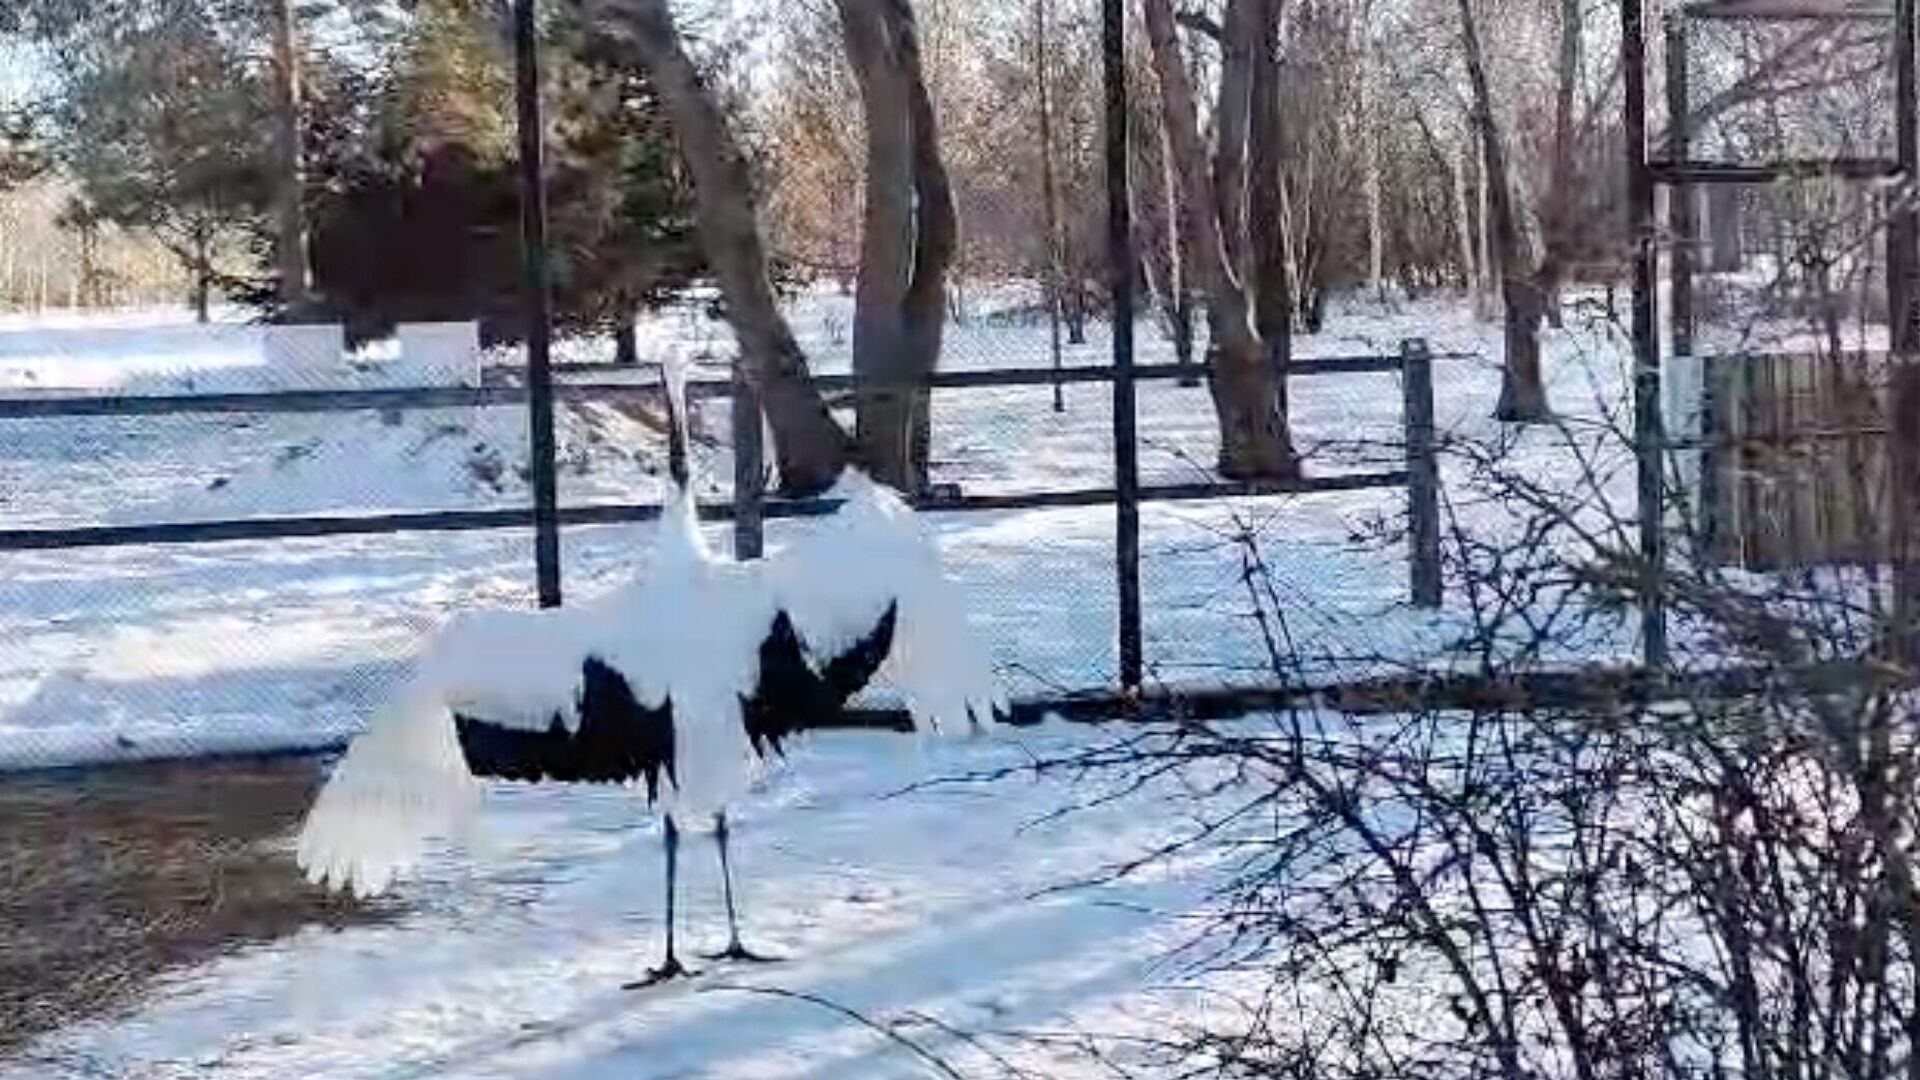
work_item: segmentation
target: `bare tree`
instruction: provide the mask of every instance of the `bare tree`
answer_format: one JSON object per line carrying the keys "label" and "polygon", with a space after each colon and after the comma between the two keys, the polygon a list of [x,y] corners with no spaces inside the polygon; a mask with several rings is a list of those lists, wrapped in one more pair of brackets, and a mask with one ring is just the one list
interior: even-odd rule
{"label": "bare tree", "polygon": [[1220,428],[1219,472],[1234,479],[1286,478],[1297,474],[1298,466],[1291,442],[1279,372],[1256,326],[1252,282],[1246,255],[1253,247],[1247,231],[1244,169],[1255,52],[1261,24],[1272,12],[1262,0],[1231,0],[1228,11],[1220,102],[1215,115],[1217,154],[1211,165],[1200,132],[1193,85],[1184,62],[1170,0],[1144,0],[1145,21],[1161,95],[1162,119],[1182,196],[1181,226],[1200,290],[1206,299],[1214,356],[1209,380]]}
{"label": "bare tree", "polygon": [[624,30],[652,74],[695,186],[698,229],[726,301],[728,318],[740,343],[742,371],[760,398],[772,432],[781,490],[794,495],[819,493],[831,485],[851,458],[852,447],[812,384],[807,362],[775,296],[767,254],[757,219],[752,178],[744,152],[730,130],[698,68],[683,47],[666,0],[586,0],[589,15]]}
{"label": "bare tree", "polygon": [[1515,204],[1514,176],[1510,168],[1507,146],[1499,126],[1473,0],[1458,0],[1463,45],[1488,192],[1492,235],[1504,304],[1505,350],[1502,389],[1495,416],[1512,422],[1537,422],[1551,416],[1542,374],[1539,343],[1539,325],[1544,312],[1543,299],[1529,259]]}
{"label": "bare tree", "polygon": [[934,111],[922,67],[917,25],[909,0],[839,0],[848,56],[860,85],[868,144],[860,267],[854,321],[854,370],[862,381],[857,396],[857,440],[863,459],[882,481],[916,492],[926,484],[930,395],[921,383],[937,366],[945,322],[946,280],[957,249],[958,226],[950,182],[941,155]]}

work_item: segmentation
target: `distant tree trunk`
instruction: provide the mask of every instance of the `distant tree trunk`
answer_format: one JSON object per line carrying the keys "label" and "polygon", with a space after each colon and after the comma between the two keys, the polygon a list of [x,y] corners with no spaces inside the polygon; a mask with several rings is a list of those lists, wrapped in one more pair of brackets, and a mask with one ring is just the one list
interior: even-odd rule
{"label": "distant tree trunk", "polygon": [[283,314],[298,318],[308,306],[311,288],[308,221],[305,206],[305,177],[302,123],[302,93],[293,0],[270,0],[274,35],[275,77],[275,148],[278,167],[275,186],[276,254],[279,298]]}
{"label": "distant tree trunk", "polygon": [[1475,299],[1476,316],[1484,321],[1492,319],[1494,312],[1493,296],[1498,275],[1497,256],[1492,243],[1491,203],[1486,165],[1480,148],[1476,117],[1469,115],[1469,140],[1473,148],[1469,158],[1474,164],[1477,207],[1478,274]]}
{"label": "distant tree trunk", "polygon": [[[1145,21],[1161,89],[1162,116],[1182,189],[1183,222],[1199,283],[1206,296],[1215,355],[1209,381],[1221,431],[1219,472],[1232,479],[1286,478],[1298,474],[1283,405],[1268,353],[1254,326],[1254,314],[1224,234],[1224,219],[1215,196],[1217,170],[1210,172],[1199,132],[1193,92],[1184,64],[1170,0],[1144,0]],[[1235,7],[1242,8],[1252,0],[1235,0]]]}
{"label": "distant tree trunk", "polygon": [[1385,248],[1382,206],[1381,145],[1376,95],[1373,88],[1371,48],[1367,35],[1372,31],[1369,22],[1363,18],[1360,26],[1359,109],[1363,130],[1365,164],[1364,185],[1368,231],[1368,271],[1369,289],[1376,298],[1385,299]]}
{"label": "distant tree trunk", "polygon": [[1183,385],[1197,385],[1199,371],[1194,366],[1193,314],[1176,199],[1177,184],[1172,175],[1171,153],[1167,150],[1165,128],[1144,94],[1137,94],[1130,100],[1134,182],[1128,186],[1135,205],[1136,241],[1164,332],[1174,347],[1176,363],[1192,372],[1182,374]]}
{"label": "distant tree trunk", "polygon": [[1559,0],[1559,39],[1553,137],[1553,156],[1544,226],[1543,256],[1538,275],[1538,287],[1550,326],[1562,327],[1562,291],[1580,224],[1577,217],[1576,137],[1574,107],[1584,59],[1583,13],[1580,0]]}
{"label": "distant tree trunk", "polygon": [[212,244],[212,231],[210,225],[195,220],[190,227],[190,236],[186,262],[192,282],[191,302],[197,323],[204,324],[210,322],[210,306],[213,281]]}
{"label": "distant tree trunk", "polygon": [[1067,331],[1067,344],[1072,345],[1085,345],[1087,341],[1087,326],[1089,314],[1086,292],[1076,279],[1067,289],[1066,296],[1065,320]]}
{"label": "distant tree trunk", "polygon": [[910,493],[924,489],[927,480],[928,392],[915,384],[935,371],[943,333],[946,276],[957,246],[957,225],[950,185],[940,154],[933,111],[921,68],[916,24],[908,0],[839,0],[848,56],[860,86],[867,141],[867,166],[859,280],[854,321],[853,364],[862,384],[856,395],[856,439],[862,461],[881,480]]}
{"label": "distant tree trunk", "polygon": [[748,162],[679,38],[666,0],[593,0],[588,15],[626,27],[668,114],[680,151],[692,177],[699,234],[726,301],[727,316],[740,343],[744,376],[760,397],[772,434],[782,493],[794,496],[817,494],[830,487],[850,460],[851,445],[812,383],[807,362],[774,295],[765,244],[760,234]]}
{"label": "distant tree trunk", "polygon": [[1459,0],[1465,54],[1490,195],[1493,235],[1498,254],[1505,329],[1505,353],[1501,394],[1495,413],[1497,419],[1512,422],[1537,422],[1551,417],[1540,362],[1539,329],[1544,307],[1536,279],[1529,268],[1513,198],[1512,178],[1494,108],[1472,0]]}
{"label": "distant tree trunk", "polygon": [[615,334],[615,363],[622,365],[635,366],[639,365],[639,352],[637,319],[634,310],[628,309],[622,315]]}
{"label": "distant tree trunk", "polygon": [[[1035,76],[1037,97],[1039,148],[1042,184],[1044,284],[1049,330],[1050,357],[1053,369],[1058,373],[1063,363],[1061,321],[1062,313],[1059,211],[1054,170],[1054,145],[1049,80],[1050,49],[1049,40],[1048,0],[1033,0]],[[1055,412],[1064,411],[1064,399],[1061,384],[1057,379],[1053,386],[1052,404]]]}
{"label": "distant tree trunk", "polygon": [[1707,185],[1707,211],[1710,240],[1711,269],[1716,272],[1729,273],[1740,271],[1743,256],[1739,215],[1739,190],[1729,185]]}
{"label": "distant tree trunk", "polygon": [[1453,201],[1462,289],[1477,301],[1479,293],[1479,271],[1475,254],[1474,236],[1468,197],[1465,155],[1455,150],[1450,163],[1452,178]]}

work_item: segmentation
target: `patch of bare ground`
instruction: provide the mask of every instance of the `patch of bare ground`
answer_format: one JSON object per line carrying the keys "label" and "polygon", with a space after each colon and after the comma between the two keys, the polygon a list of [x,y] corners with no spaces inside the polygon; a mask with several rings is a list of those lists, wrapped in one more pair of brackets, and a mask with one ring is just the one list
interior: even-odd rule
{"label": "patch of bare ground", "polygon": [[36,1035],[76,1021],[103,1016],[136,1004],[157,977],[256,943],[268,942],[310,924],[342,926],[388,918],[390,911],[328,896],[305,882],[292,860],[290,840],[323,775],[317,758],[155,764],[0,777],[0,1058],[19,1049]]}

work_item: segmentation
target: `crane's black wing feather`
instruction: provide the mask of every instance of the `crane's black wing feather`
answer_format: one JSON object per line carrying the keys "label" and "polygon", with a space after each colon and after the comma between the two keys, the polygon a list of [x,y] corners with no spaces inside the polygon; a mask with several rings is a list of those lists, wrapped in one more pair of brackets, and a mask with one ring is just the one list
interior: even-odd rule
{"label": "crane's black wing feather", "polygon": [[469,769],[475,776],[510,780],[591,783],[627,783],[644,779],[650,799],[657,799],[662,774],[675,783],[673,710],[670,699],[656,709],[641,705],[623,674],[594,657],[584,661],[578,700],[580,721],[572,730],[555,714],[546,730],[528,730],[465,715],[455,715],[458,740]]}
{"label": "crane's black wing feather", "polygon": [[846,651],[830,659],[820,673],[830,693],[836,697],[841,705],[865,688],[877,673],[892,650],[898,615],[898,603],[892,602],[875,627]]}
{"label": "crane's black wing feather", "polygon": [[742,717],[751,742],[758,753],[781,753],[783,741],[798,731],[833,727],[844,715],[846,703],[872,680],[891,650],[897,619],[897,604],[891,604],[873,629],[842,653],[833,657],[816,672],[788,614],[779,612],[760,648],[759,676],[753,694],[742,697]]}

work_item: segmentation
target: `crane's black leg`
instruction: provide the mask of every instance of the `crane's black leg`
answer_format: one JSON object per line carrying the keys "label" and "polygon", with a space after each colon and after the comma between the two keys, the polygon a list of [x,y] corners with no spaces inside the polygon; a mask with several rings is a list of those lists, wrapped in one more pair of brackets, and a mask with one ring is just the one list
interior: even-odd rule
{"label": "crane's black leg", "polygon": [[720,812],[715,816],[715,833],[723,876],[723,890],[726,904],[730,937],[728,947],[722,953],[708,955],[708,959],[750,962],[771,962],[770,958],[752,952],[744,947],[740,938],[728,850],[729,831],[725,812]]}
{"label": "crane's black leg", "polygon": [[666,860],[665,957],[661,966],[650,971],[644,979],[623,985],[624,990],[642,989],[689,975],[677,958],[675,950],[675,901],[677,868],[678,830],[672,816],[664,818],[664,844]]}

